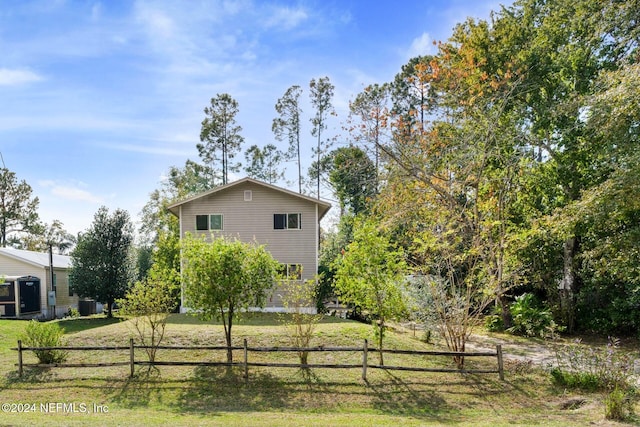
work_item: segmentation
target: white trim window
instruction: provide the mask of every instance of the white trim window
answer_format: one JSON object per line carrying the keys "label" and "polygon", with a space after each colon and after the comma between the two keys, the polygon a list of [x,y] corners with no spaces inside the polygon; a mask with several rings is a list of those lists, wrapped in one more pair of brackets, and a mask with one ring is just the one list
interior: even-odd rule
{"label": "white trim window", "polygon": [[274,221],[274,230],[298,230],[302,229],[301,213],[277,213],[273,215]]}
{"label": "white trim window", "polygon": [[302,264],[280,264],[280,270],[279,272],[285,280],[302,280]]}
{"label": "white trim window", "polygon": [[209,215],[196,215],[196,231],[207,231],[209,230],[214,231],[222,231],[224,228],[224,222],[222,214],[211,214]]}

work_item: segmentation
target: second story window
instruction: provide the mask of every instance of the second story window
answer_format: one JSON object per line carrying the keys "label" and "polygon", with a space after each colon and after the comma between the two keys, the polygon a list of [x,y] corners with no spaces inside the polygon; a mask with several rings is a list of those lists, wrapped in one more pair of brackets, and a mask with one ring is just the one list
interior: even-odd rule
{"label": "second story window", "polygon": [[301,229],[301,213],[289,213],[287,214],[274,214],[274,229],[278,230],[287,229]]}
{"label": "second story window", "polygon": [[223,214],[213,214],[211,215],[196,215],[196,230],[200,231],[213,230],[223,230]]}

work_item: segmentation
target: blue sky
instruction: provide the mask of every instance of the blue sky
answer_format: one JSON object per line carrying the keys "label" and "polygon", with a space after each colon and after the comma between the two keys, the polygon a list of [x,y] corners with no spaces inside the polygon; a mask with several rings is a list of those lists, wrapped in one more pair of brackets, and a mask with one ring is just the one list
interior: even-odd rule
{"label": "blue sky", "polygon": [[[303,144],[312,145],[309,122],[308,83],[313,78],[328,76],[335,86],[334,105],[337,115],[326,134],[337,134],[346,119],[349,101],[368,84],[388,82],[411,57],[435,52],[432,41],[448,39],[455,24],[469,17],[487,19],[491,10],[499,10],[500,0],[411,0],[395,2],[344,0],[260,1],[130,1],[0,0],[0,151],[7,167],[29,183],[40,200],[40,217],[48,223],[57,218],[73,233],[87,229],[100,206],[126,209],[137,222],[139,212],[170,166],[182,166],[188,158],[196,160],[203,110],[217,93],[228,93],[239,102],[238,124],[242,126],[246,147],[276,142],[271,131],[275,103],[290,86],[298,83],[303,89]],[[295,174],[293,162],[287,168]],[[304,170],[311,163],[303,160]]]}

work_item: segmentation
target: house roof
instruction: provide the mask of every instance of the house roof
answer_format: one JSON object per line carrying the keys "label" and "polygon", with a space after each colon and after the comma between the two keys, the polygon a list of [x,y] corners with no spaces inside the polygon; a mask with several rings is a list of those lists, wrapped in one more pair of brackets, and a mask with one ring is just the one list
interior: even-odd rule
{"label": "house roof", "polygon": [[269,184],[247,177],[238,180],[198,194],[172,204],[168,206],[169,211],[173,213],[174,215],[179,216],[179,208],[180,206],[203,197],[209,196],[214,194],[245,183],[250,183],[283,193],[318,205],[318,214],[320,220],[325,215],[332,205],[322,200],[304,195],[276,186]]}
{"label": "house roof", "polygon": [[[32,251],[14,249],[12,248],[0,248],[0,256],[5,256],[39,267],[44,268],[49,267],[50,263],[49,257],[49,253],[44,253]],[[71,257],[65,255],[53,254],[53,264],[54,268],[59,268],[66,269],[71,267]]]}

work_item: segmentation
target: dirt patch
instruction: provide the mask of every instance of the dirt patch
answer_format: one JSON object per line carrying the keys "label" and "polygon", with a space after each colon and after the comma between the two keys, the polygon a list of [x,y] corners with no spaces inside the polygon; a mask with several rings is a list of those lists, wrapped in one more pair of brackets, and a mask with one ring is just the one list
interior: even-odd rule
{"label": "dirt patch", "polygon": [[562,401],[559,405],[560,409],[565,410],[574,410],[578,409],[586,404],[587,404],[587,400],[583,398],[577,397],[576,398],[572,398]]}
{"label": "dirt patch", "polygon": [[550,344],[545,344],[534,342],[515,340],[479,335],[472,335],[470,339],[467,343],[467,350],[481,351],[485,350],[489,351],[494,350],[499,343],[502,347],[504,360],[523,362],[540,367],[544,367],[553,366],[556,362],[556,356]]}

